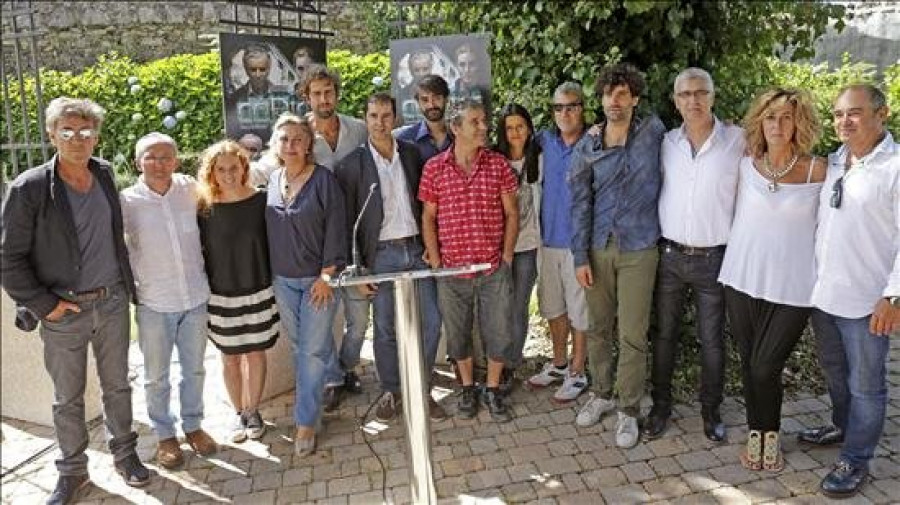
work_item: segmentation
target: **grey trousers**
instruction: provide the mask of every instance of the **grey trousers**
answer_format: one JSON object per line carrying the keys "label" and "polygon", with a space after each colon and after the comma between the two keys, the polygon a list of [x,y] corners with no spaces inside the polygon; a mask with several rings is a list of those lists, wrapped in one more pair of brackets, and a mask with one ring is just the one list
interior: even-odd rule
{"label": "grey trousers", "polygon": [[44,363],[54,385],[53,420],[61,457],[55,461],[60,475],[86,475],[88,458],[85,453],[89,440],[85,417],[84,395],[86,383],[88,344],[92,346],[101,387],[106,430],[109,437],[109,449],[117,463],[135,452],[137,434],[132,428],[131,388],[128,379],[128,355],[130,328],[127,294],[123,286],[114,287],[107,299],[79,304],[81,313],[68,313],[56,322],[41,320],[40,335],[44,345]]}

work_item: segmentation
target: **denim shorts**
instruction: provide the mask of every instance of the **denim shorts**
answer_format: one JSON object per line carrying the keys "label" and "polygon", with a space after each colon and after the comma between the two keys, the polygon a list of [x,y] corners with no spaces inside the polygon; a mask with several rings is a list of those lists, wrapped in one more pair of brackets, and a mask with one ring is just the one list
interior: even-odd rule
{"label": "denim shorts", "polygon": [[473,356],[472,333],[474,321],[474,307],[478,303],[478,317],[479,333],[485,345],[488,357],[494,361],[504,362],[512,344],[511,327],[512,286],[511,277],[511,266],[502,262],[500,266],[492,273],[471,278],[448,277],[438,278],[438,288],[439,302],[446,338],[447,352],[452,359],[457,360],[467,359]]}

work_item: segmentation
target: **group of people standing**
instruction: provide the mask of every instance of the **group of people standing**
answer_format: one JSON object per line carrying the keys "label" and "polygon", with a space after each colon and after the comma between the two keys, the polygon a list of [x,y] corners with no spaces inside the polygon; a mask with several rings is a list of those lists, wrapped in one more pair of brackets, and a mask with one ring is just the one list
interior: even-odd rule
{"label": "group of people standing", "polygon": [[[54,99],[47,108],[46,126],[57,155],[13,180],[3,205],[2,268],[4,287],[18,305],[23,327],[31,314],[40,320],[45,363],[55,387],[54,422],[62,455],[57,461],[60,477],[49,503],[67,503],[88,483],[83,395],[88,344],[94,349],[115,467],[131,486],[145,485],[151,476],[136,454],[127,363],[130,300],[135,303],[149,417],[158,438],[156,462],[171,469],[184,462],[171,403],[170,362],[178,352],[180,421],[188,446],[203,456],[217,451],[217,442],[201,428],[206,338],[222,352],[225,384],[235,412],[231,442],[262,438],[267,426],[258,411],[266,377],[266,353],[283,329],[292,344],[295,369],[294,447],[299,458],[315,452],[322,413],[337,409],[342,395],[360,391],[359,353],[372,314],[376,371],[382,392],[374,415],[383,422],[396,419],[402,402],[392,284],[334,288],[332,280],[348,267],[373,274],[487,263],[490,268],[479,273],[418,281],[426,371],[433,368],[442,332],[461,387],[455,416],[472,419],[483,404],[495,422],[513,419],[507,396],[521,366],[532,291],[537,283],[539,311],[549,324],[554,357],[526,383],[535,388],[559,384],[551,400],[565,406],[589,391],[574,420],[578,426],[594,426],[606,413],[617,412],[615,443],[624,449],[665,434],[672,411],[672,381],[687,290],[694,292],[701,353],[701,411],[705,436],[716,443],[727,438],[719,410],[723,397],[726,315],[741,357],[748,435],[740,460],[747,469],[777,471],[784,467],[780,441],[781,371],[811,316],[834,410],[833,425],[802,431],[799,440],[815,444],[843,443],[839,461],[821,483],[823,493],[845,497],[860,489],[883,426],[887,396],[885,366],[889,334],[900,325],[900,149],[884,126],[888,111],[883,92],[867,84],[847,86],[834,99],[833,122],[843,146],[825,160],[810,154],[822,128],[807,91],[776,88],[757,96],[740,128],[712,115],[716,89],[706,70],[687,68],[675,78],[673,98],[684,124],[667,132],[657,116],[637,113],[645,82],[635,67],[621,63],[603,68],[594,87],[604,112],[602,123],[587,127],[582,86],[569,81],[558,86],[552,96],[553,128],[537,132],[527,109],[510,103],[499,113],[496,145],[488,147],[489,115],[482,102],[466,100],[447,110],[449,87],[441,76],[419,78],[414,95],[424,119],[396,130],[397,105],[389,94],[375,92],[366,103],[363,121],[337,113],[341,77],[320,64],[307,67],[300,87],[311,113],[281,115],[272,127],[267,166],[255,164],[239,144],[227,139],[206,149],[196,178],[180,174],[176,142],[155,131],[139,139],[134,150],[141,177],[118,195],[109,163],[92,156],[105,111],[91,100]],[[486,362],[485,384],[476,384],[476,329]],[[642,417],[639,403],[649,374],[653,407]],[[429,418],[446,419],[446,408],[428,394]],[[654,303],[660,329],[649,342],[647,334]]]}

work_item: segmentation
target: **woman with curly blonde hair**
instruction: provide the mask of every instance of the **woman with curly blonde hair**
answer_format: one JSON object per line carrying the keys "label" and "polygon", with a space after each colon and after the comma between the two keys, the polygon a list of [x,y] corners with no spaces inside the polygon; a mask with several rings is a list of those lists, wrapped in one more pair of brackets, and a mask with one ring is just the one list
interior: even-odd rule
{"label": "woman with curly blonde hair", "polygon": [[237,443],[263,437],[265,426],[258,409],[264,387],[267,363],[265,351],[273,346],[278,336],[279,320],[272,283],[265,219],[266,193],[255,189],[249,184],[250,159],[248,154],[236,141],[224,140],[209,147],[204,153],[198,175],[199,222],[205,265],[211,291],[208,328],[209,338],[223,354],[224,381],[236,414],[230,440]]}
{"label": "woman with curly blonde hair", "polygon": [[815,280],[814,261],[814,243],[819,195],[825,177],[826,163],[810,154],[822,130],[810,95],[804,90],[776,88],[762,93],[753,102],[744,120],[749,155],[741,161],[739,187],[734,219],[719,279],[724,284],[728,318],[741,358],[746,413],[749,432],[746,448],[739,457],[744,467],[753,470],[780,471],[784,466],[779,437],[783,389],[781,378],[786,361],[803,332],[810,314],[812,288]]}

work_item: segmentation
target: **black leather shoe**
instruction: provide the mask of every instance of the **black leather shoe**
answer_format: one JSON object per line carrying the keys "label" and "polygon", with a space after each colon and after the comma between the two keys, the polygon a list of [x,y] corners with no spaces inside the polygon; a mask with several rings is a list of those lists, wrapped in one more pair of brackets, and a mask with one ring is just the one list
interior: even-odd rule
{"label": "black leather shoe", "polygon": [[337,410],[340,404],[342,388],[341,386],[327,386],[324,391],[323,398],[323,411],[326,413],[331,413]]}
{"label": "black leather shoe", "polygon": [[344,384],[343,388],[345,392],[352,394],[357,394],[362,392],[362,386],[361,381],[358,375],[354,371],[350,370],[345,373]]}
{"label": "black leather shoe", "polygon": [[709,440],[715,442],[721,442],[725,440],[726,434],[725,426],[721,419],[721,418],[718,408],[713,409],[702,409],[702,414],[704,433]]}
{"label": "black leather shoe", "polygon": [[47,501],[47,505],[63,505],[73,503],[77,500],[79,494],[90,486],[91,482],[88,475],[63,475],[59,476],[56,486],[51,495]]}
{"label": "black leather shoe", "polygon": [[142,462],[135,452],[130,455],[121,461],[115,463],[115,469],[122,477],[127,485],[134,487],[142,487],[146,485],[150,482],[150,472]]}
{"label": "black leather shoe", "polygon": [[825,496],[838,499],[850,497],[856,494],[864,482],[868,474],[868,470],[863,467],[857,467],[855,468],[845,461],[838,461],[833,470],[825,476],[820,485],[820,489]]}
{"label": "black leather shoe", "polygon": [[669,414],[653,409],[652,408],[644,422],[643,430],[644,438],[648,440],[653,440],[662,436],[668,428]]}
{"label": "black leather shoe", "polygon": [[844,434],[842,430],[834,426],[828,425],[808,429],[801,431],[798,435],[798,440],[802,442],[822,446],[842,443],[844,439]]}

